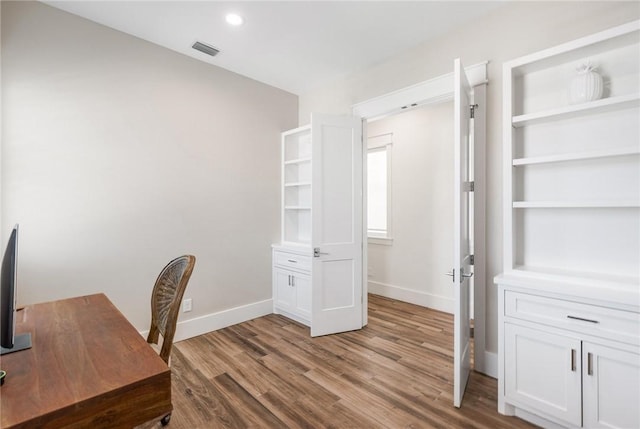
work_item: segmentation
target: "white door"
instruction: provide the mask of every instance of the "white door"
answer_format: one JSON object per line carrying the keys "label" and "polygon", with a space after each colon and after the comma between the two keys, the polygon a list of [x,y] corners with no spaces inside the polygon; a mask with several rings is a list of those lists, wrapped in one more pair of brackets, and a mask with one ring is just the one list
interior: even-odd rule
{"label": "white door", "polygon": [[362,186],[362,124],[359,118],[348,116],[333,116],[312,114],[312,129],[312,246],[314,253],[312,268],[312,291],[311,336],[317,336],[359,329],[363,327],[362,308],[362,209],[363,205]]}
{"label": "white door", "polygon": [[471,274],[470,224],[471,214],[469,176],[470,153],[471,89],[460,60],[456,59],[454,63],[454,188],[453,192],[454,200],[454,237],[453,278],[455,303],[454,314],[454,407],[460,407],[470,372],[470,280]]}

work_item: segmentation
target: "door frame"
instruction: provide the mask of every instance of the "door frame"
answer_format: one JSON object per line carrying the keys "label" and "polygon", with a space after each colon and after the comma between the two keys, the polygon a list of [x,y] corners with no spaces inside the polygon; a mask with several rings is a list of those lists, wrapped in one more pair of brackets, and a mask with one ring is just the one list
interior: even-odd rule
{"label": "door frame", "polygon": [[[473,91],[473,103],[480,105],[475,111],[474,160],[473,171],[475,184],[474,191],[474,286],[473,290],[474,324],[474,370],[497,378],[497,368],[493,358],[486,359],[486,256],[485,233],[486,188],[485,165],[486,131],[486,100],[487,70],[488,60],[464,68]],[[368,260],[367,239],[366,204],[367,174],[366,163],[367,121],[386,117],[406,110],[454,100],[454,71],[353,105],[352,110],[353,115],[362,118],[363,162],[363,232],[362,260],[363,304],[363,325],[367,325],[368,315],[368,278],[367,274]]]}

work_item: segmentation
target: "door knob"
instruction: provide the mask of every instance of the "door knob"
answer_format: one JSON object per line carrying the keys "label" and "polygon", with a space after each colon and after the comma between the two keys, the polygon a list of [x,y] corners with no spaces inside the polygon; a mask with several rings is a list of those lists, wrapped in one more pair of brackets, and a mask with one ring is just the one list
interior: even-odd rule
{"label": "door knob", "polygon": [[313,249],[313,256],[316,257],[320,257],[320,255],[328,255],[328,253],[322,252],[321,252],[319,247],[317,247]]}

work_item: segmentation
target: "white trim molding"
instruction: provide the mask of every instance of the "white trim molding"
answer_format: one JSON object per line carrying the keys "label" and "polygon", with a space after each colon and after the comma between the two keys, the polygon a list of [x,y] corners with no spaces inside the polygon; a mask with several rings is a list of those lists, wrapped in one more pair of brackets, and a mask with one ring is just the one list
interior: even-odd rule
{"label": "white trim molding", "polygon": [[[353,105],[352,109],[353,115],[370,120],[396,113],[409,108],[442,102],[452,99],[454,91],[453,72],[392,92]],[[488,60],[465,68],[471,87],[487,83],[487,68]]]}
{"label": "white trim molding", "polygon": [[484,368],[473,368],[477,371],[482,373],[486,375],[498,379],[498,355],[497,353],[485,351],[484,356]]}
{"label": "white trim molding", "polygon": [[[178,322],[174,339],[174,342],[185,340],[200,335],[260,317],[273,313],[273,300],[269,299],[217,312]],[[146,338],[149,330],[139,332]]]}
{"label": "white trim molding", "polygon": [[394,285],[387,284],[370,280],[368,283],[368,292],[389,298],[422,306],[449,313],[453,313],[454,305],[454,300],[451,298],[427,293]]}

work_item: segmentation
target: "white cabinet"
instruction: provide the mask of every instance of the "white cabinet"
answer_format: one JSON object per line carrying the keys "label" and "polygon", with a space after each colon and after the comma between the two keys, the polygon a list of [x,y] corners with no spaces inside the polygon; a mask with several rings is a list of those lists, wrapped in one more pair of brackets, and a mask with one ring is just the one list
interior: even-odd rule
{"label": "white cabinet", "polygon": [[274,246],[273,253],[273,287],[274,309],[276,313],[281,314],[298,321],[310,327],[311,317],[311,287],[310,264],[310,255],[300,254],[301,250],[293,251],[285,247],[279,246]]}
{"label": "white cabinet", "polygon": [[362,215],[363,176],[362,123],[358,117],[314,114],[310,115],[312,124],[282,133],[281,241],[273,247],[273,284],[274,312],[288,316],[309,326],[311,337],[359,329],[363,326],[362,243],[363,236]]}
{"label": "white cabinet", "polygon": [[537,289],[529,289],[502,283],[499,288],[501,303],[500,325],[501,329],[499,393],[500,412],[517,415],[520,409],[541,418],[532,422],[545,426],[549,422],[571,428],[619,428],[634,429],[640,427],[640,312],[581,302],[579,297],[564,297]]}
{"label": "white cabinet", "polygon": [[[572,428],[640,428],[640,145],[640,21],[635,21],[505,63],[503,67],[504,234],[503,253],[504,272],[497,277],[499,304],[498,401],[500,413],[518,415],[542,426],[555,425]],[[603,98],[572,104],[569,92],[578,67],[587,63],[595,64],[604,80]]]}
{"label": "white cabinet", "polygon": [[311,126],[305,126],[283,133],[281,150],[282,164],[281,244],[273,246],[273,284],[274,312],[296,320],[308,326],[311,326],[311,239],[312,161]]}

